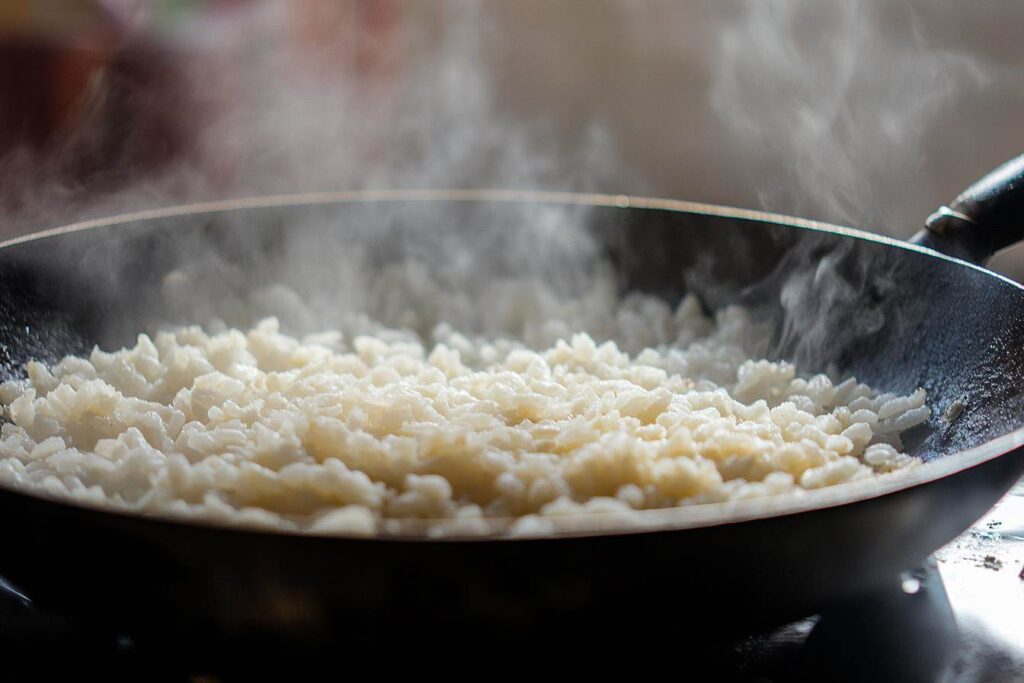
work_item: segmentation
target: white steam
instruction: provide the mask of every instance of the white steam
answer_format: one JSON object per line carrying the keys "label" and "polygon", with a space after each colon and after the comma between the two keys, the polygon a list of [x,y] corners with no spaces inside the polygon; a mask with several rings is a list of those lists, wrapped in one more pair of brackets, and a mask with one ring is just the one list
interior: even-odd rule
{"label": "white steam", "polygon": [[[7,220],[20,232],[93,216],[215,198],[340,189],[501,187],[586,191],[595,189],[617,166],[610,138],[592,122],[582,121],[578,140],[557,140],[545,121],[504,116],[495,102],[502,75],[492,66],[487,46],[499,29],[486,3],[268,3],[241,4],[230,20],[154,28],[144,10],[134,14],[121,63],[98,74],[83,101],[74,129],[42,151],[14,150],[0,156],[1,195]],[[152,164],[151,147],[167,146],[169,162]],[[157,119],[162,125],[142,129],[137,121]]]}
{"label": "white steam", "polygon": [[904,234],[924,217],[900,214],[901,198],[919,193],[924,182],[924,141],[938,115],[962,96],[986,83],[985,70],[969,57],[931,43],[918,31],[910,5],[884,2],[810,2],[802,0],[744,3],[735,21],[728,23],[719,40],[713,77],[712,105],[739,143],[762,155],[791,160],[785,176],[758,180],[759,195],[766,208]]}

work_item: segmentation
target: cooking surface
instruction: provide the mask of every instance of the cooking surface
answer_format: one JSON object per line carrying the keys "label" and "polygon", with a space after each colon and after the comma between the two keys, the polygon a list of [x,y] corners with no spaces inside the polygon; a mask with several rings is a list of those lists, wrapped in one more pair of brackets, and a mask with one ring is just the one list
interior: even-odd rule
{"label": "cooking surface", "polygon": [[[1024,680],[1024,557],[1024,481],[1018,483],[1008,496],[974,527],[937,553],[939,571],[944,581],[961,633],[961,651],[972,656],[966,659],[962,680],[985,680],[982,666],[1005,666],[1002,671],[1015,672],[1002,680]],[[987,680],[999,680],[1000,676],[990,676]]]}
{"label": "cooking surface", "polygon": [[[1024,680],[1024,629],[1021,622],[1024,604],[1024,480],[995,509],[971,529],[937,553],[927,566],[905,575],[901,586],[881,596],[860,602],[848,611],[799,621],[770,632],[701,648],[701,661],[721,678],[744,681],[782,681],[848,672],[854,679],[940,681],[947,683]],[[139,642],[130,634],[75,627],[59,617],[33,609],[31,602],[8,585],[0,598],[0,651],[17,651],[44,670],[56,663],[73,662],[77,673],[129,678],[139,677],[202,680],[228,679],[250,660],[245,654],[202,656],[176,643],[170,658],[165,645]],[[58,659],[46,655],[54,651],[64,653]]]}

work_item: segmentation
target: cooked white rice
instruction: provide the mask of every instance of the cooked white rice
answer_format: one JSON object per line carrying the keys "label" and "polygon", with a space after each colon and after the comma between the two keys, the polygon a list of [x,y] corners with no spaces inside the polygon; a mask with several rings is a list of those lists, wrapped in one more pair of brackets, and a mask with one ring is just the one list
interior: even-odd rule
{"label": "cooked white rice", "polygon": [[900,452],[899,433],[929,418],[923,389],[906,396],[880,394],[851,378],[837,385],[823,375],[803,379],[791,364],[750,359],[744,343],[758,332],[742,308],[725,308],[711,322],[691,297],[658,322],[676,342],[628,356],[610,341],[599,345],[582,332],[535,351],[507,341],[470,340],[441,325],[430,344],[383,332],[347,340],[338,332],[297,339],[280,333],[276,319],[266,319],[247,332],[232,329],[211,335],[196,326],[139,338],[135,347],[112,353],[94,350],[88,358],[69,357],[52,367],[29,362],[26,379],[0,385],[5,420],[0,441],[0,481],[20,488],[135,512],[320,533],[367,534],[398,529],[396,520],[429,519],[430,530],[470,532],[493,529],[496,518],[517,520],[511,530],[540,530],[546,517],[589,512],[622,512],[789,494],[871,477],[913,465],[916,460]]}

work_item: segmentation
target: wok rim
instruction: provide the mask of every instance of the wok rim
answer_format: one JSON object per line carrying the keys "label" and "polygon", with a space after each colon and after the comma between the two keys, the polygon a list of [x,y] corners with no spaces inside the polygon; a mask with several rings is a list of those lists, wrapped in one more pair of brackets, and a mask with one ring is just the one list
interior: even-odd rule
{"label": "wok rim", "polygon": [[[26,491],[0,481],[1,492],[67,507],[149,523],[204,528],[233,533],[379,542],[422,542],[433,543],[549,540],[684,531],[805,513],[864,502],[932,483],[1011,453],[1024,446],[1024,426],[977,445],[876,479],[861,480],[785,495],[619,513],[584,513],[540,518],[551,527],[534,533],[458,533],[433,537],[425,532],[430,525],[449,520],[403,520],[401,533],[380,532],[372,535],[325,533],[236,525],[205,519],[112,508],[35,491]],[[473,189],[410,189],[402,190],[329,191],[257,196],[200,202],[117,214],[35,231],[0,242],[0,249],[73,233],[159,219],[221,213],[238,210],[344,204],[430,201],[464,203],[557,204],[613,208],[660,210],[777,225],[786,228],[824,232],[901,249],[981,272],[1021,291],[1024,285],[983,267],[919,245],[846,226],[763,211],[673,199],[623,195],[521,190]],[[485,518],[486,523],[507,522],[512,518]]]}

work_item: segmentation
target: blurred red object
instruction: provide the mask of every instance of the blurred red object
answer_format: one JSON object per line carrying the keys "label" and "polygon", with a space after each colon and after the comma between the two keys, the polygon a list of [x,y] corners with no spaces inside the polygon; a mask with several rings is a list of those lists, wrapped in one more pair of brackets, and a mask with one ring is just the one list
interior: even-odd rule
{"label": "blurred red object", "polygon": [[[327,81],[354,74],[372,87],[389,79],[389,36],[395,22],[394,2],[337,2],[330,0],[290,0],[286,3],[246,0],[9,0],[0,4],[0,179],[0,205],[7,216],[40,201],[41,186],[58,187],[63,195],[108,192],[182,164],[204,165],[202,177],[214,185],[211,194],[229,193],[236,162],[220,146],[218,159],[202,143],[209,124],[228,110],[244,110],[246,61],[266,48],[287,50],[303,77]],[[247,28],[255,23],[265,28],[266,35],[249,35]]]}
{"label": "blurred red object", "polygon": [[5,180],[3,195],[5,213],[15,212],[48,197],[41,186],[58,187],[66,194],[79,189],[102,192],[115,187],[133,174],[161,168],[189,144],[182,116],[189,109],[171,51],[142,37],[131,1],[6,2],[0,16],[0,164]]}
{"label": "blurred red object", "polygon": [[122,30],[115,17],[100,2],[35,3],[27,0],[4,3],[0,8],[0,96],[4,105],[0,110],[0,144],[5,151],[18,144],[40,147],[70,124],[94,74],[109,62],[121,38]]}

